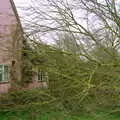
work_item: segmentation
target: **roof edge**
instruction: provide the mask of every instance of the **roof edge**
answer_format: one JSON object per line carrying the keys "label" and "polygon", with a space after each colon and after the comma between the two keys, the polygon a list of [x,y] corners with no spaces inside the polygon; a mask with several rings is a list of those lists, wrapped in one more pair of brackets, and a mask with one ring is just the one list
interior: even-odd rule
{"label": "roof edge", "polygon": [[13,0],[10,0],[10,1],[13,11],[14,12],[18,23],[21,30],[22,33],[23,31],[23,30],[21,22],[16,8],[15,4]]}

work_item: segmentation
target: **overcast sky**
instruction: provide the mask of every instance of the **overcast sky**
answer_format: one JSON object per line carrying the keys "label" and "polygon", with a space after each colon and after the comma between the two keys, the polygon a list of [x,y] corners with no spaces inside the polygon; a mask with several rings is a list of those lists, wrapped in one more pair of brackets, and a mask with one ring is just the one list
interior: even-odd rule
{"label": "overcast sky", "polygon": [[[29,5],[31,2],[31,0],[13,0],[16,6],[19,16],[22,18],[24,17],[25,20],[27,16],[28,17],[30,16],[23,15],[25,14],[21,12],[23,11],[21,10],[23,6],[24,6],[24,7]],[[120,1],[120,0],[115,0],[119,3]],[[42,1],[46,1],[44,0],[39,0]],[[56,1],[57,1],[58,0],[56,0]],[[71,1],[72,0],[70,0],[70,1]],[[80,12],[79,11],[79,13],[80,13]],[[77,13],[77,15],[78,15],[78,14]],[[21,18],[21,20],[22,20],[22,19]]]}
{"label": "overcast sky", "polygon": [[23,12],[22,9],[23,6],[24,8],[27,4],[28,6],[31,0],[13,0],[17,9],[17,11],[19,15],[19,17],[25,17],[25,15],[21,12]]}
{"label": "overcast sky", "polygon": [[[31,3],[31,0],[13,0],[16,6],[19,15],[22,23],[24,23],[24,21],[25,19],[29,19],[29,16],[26,16],[26,15],[25,16],[23,12],[24,10],[22,11],[22,7],[29,6],[30,3]],[[54,43],[54,42],[51,37],[49,37],[49,35],[45,37],[45,36],[42,36],[40,39],[43,41],[49,44],[49,43]],[[48,38],[50,39],[48,40]],[[24,24],[23,24],[24,27]],[[43,1],[45,1],[43,0]],[[41,0],[42,1],[42,0]],[[24,19],[23,18],[24,18]]]}
{"label": "overcast sky", "polygon": [[29,3],[31,1],[29,0],[14,0],[15,4],[18,5],[22,3]]}
{"label": "overcast sky", "polygon": [[29,5],[29,4],[31,0],[13,0],[15,4],[18,11],[18,12],[22,11],[20,9],[20,7],[24,6]]}

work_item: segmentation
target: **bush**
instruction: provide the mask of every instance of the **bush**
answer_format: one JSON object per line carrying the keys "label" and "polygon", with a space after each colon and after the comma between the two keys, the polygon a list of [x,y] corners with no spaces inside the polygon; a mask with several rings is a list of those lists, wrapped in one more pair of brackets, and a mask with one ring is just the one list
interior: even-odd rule
{"label": "bush", "polygon": [[49,111],[51,109],[60,109],[58,110],[62,109],[61,104],[58,103],[56,99],[52,96],[51,96],[49,91],[48,90],[44,90],[36,89],[34,90],[23,90],[11,92],[5,95],[1,96],[0,103],[0,112],[8,111],[6,112],[13,111],[33,111],[35,110],[44,112],[42,111]]}

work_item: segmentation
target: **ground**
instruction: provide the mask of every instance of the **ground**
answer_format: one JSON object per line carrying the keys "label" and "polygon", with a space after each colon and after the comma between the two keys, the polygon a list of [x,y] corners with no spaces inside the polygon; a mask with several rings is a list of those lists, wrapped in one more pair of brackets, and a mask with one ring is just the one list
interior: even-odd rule
{"label": "ground", "polygon": [[66,114],[63,112],[56,112],[42,113],[38,115],[37,113],[33,113],[29,114],[22,112],[11,112],[7,113],[3,113],[5,114],[1,113],[0,116],[0,120],[120,120],[120,114],[109,114],[108,116],[106,112],[100,112],[93,116],[91,115],[87,115],[83,114],[79,115],[72,115]]}

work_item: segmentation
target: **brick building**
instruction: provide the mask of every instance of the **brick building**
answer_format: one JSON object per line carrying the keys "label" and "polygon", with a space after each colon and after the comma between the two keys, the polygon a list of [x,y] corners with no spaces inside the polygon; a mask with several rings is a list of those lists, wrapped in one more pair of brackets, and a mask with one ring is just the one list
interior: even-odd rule
{"label": "brick building", "polygon": [[[17,11],[13,0],[2,0],[0,6],[0,93],[3,93],[8,92],[8,91],[12,86],[17,87],[17,84],[15,84],[21,80],[21,52],[23,37],[23,32],[19,17],[17,13]],[[34,88],[46,85],[46,82],[41,82],[41,79],[42,81],[43,77],[37,77],[35,74],[34,78],[35,78],[32,83],[28,83],[30,84],[26,86],[29,88]],[[38,79],[38,78],[40,78],[40,82]]]}
{"label": "brick building", "polygon": [[21,57],[22,39],[21,34],[22,36],[22,29],[18,15],[13,0],[2,0],[0,6],[0,92],[7,92],[10,87],[12,83],[11,78],[10,71],[13,65],[14,67],[14,76],[16,76],[15,80],[20,81],[21,77],[21,71],[20,67]]}

